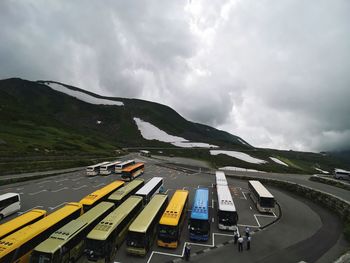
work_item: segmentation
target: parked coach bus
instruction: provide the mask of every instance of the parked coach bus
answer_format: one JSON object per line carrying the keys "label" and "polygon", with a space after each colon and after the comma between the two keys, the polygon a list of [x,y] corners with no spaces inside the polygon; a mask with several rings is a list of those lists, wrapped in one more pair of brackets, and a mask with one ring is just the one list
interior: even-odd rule
{"label": "parked coach bus", "polygon": [[341,169],[335,169],[334,176],[337,179],[343,180],[342,179],[350,180],[350,171],[348,171]]}
{"label": "parked coach bus", "polygon": [[142,209],[142,198],[138,196],[131,196],[98,224],[87,236],[85,254],[89,262],[114,262],[115,253],[124,241],[129,227],[131,223],[140,212]]}
{"label": "parked coach bus", "polygon": [[100,189],[99,189],[83,198],[79,203],[83,204],[84,212],[86,212],[94,206],[103,201],[107,200],[111,193],[115,191],[124,185],[124,182],[122,181],[117,180]]}
{"label": "parked coach bus", "polygon": [[208,206],[209,192],[208,188],[200,188],[196,190],[195,197],[192,208],[191,213],[189,224],[189,232],[191,240],[200,241],[207,241],[209,238],[210,227],[209,218],[209,210]]}
{"label": "parked coach bus", "polygon": [[155,194],[147,205],[132,223],[128,230],[126,242],[127,247],[126,250],[128,254],[136,255],[141,256],[145,256],[149,250],[152,246],[156,236],[158,223],[168,203],[168,196],[163,194]]}
{"label": "parked coach bus", "polygon": [[87,176],[94,176],[98,175],[100,171],[100,167],[103,165],[109,164],[109,162],[103,162],[101,163],[100,163],[93,165],[87,167],[86,170]]}
{"label": "parked coach bus", "polygon": [[46,262],[44,263],[56,263],[75,262],[80,258],[84,251],[85,245],[85,239],[88,233],[107,215],[114,210],[114,204],[107,202],[102,202],[97,205],[76,219],[71,221],[56,231],[48,238],[35,247],[32,254],[30,263]]}
{"label": "parked coach bus", "polygon": [[0,195],[0,220],[7,216],[12,214],[20,210],[21,207],[20,196],[18,193],[8,193]]}
{"label": "parked coach bus", "polygon": [[133,165],[131,165],[127,167],[122,170],[122,174],[121,176],[122,180],[127,181],[131,181],[137,177],[143,174],[144,172],[144,163],[138,162],[140,163],[136,163]]}
{"label": "parked coach bus", "polygon": [[222,171],[216,171],[216,185],[222,185],[226,186],[228,185],[226,177],[224,172]]}
{"label": "parked coach bus", "polygon": [[179,245],[181,233],[184,221],[186,216],[187,210],[188,197],[189,193],[187,190],[177,190],[174,194],[159,222],[158,237],[157,242],[158,246],[170,248],[175,248]]}
{"label": "parked coach bus", "polygon": [[275,200],[273,196],[259,181],[251,180],[249,182],[248,180],[248,185],[250,192],[251,199],[252,199],[256,206],[258,211],[263,212],[268,212],[272,213],[274,212],[275,204]]}
{"label": "parked coach bus", "polygon": [[218,205],[218,210],[217,214],[218,220],[218,228],[222,230],[234,230],[238,227],[236,227],[238,219],[238,215],[233,201],[231,193],[228,187],[229,186],[222,185],[218,185],[217,187]]}
{"label": "parked coach bus", "polygon": [[0,263],[19,262],[29,262],[31,251],[39,244],[44,240],[45,240],[55,231],[72,220],[78,218],[83,212],[81,203],[69,203],[68,204],[33,224],[27,226],[0,240]]}
{"label": "parked coach bus", "polygon": [[133,160],[126,160],[128,161],[124,161],[120,163],[115,166],[115,173],[117,174],[121,174],[123,169],[131,165],[134,165],[135,163],[135,161]]}
{"label": "parked coach bus", "polygon": [[154,177],[146,183],[142,188],[137,191],[135,195],[141,196],[143,199],[143,204],[145,205],[150,201],[154,194],[159,193],[161,188],[163,187],[163,178],[161,177]]}
{"label": "parked coach bus", "polygon": [[28,225],[32,224],[46,216],[46,210],[34,209],[17,217],[7,222],[0,225],[0,240],[9,235]]}
{"label": "parked coach bus", "polygon": [[100,166],[100,174],[103,175],[108,175],[115,172],[115,169],[116,165],[120,163],[120,161],[114,161],[116,162],[111,162]]}
{"label": "parked coach bus", "polygon": [[133,194],[138,190],[144,185],[144,180],[142,179],[136,179],[132,181],[111,194],[108,198],[108,201],[113,202],[117,207]]}

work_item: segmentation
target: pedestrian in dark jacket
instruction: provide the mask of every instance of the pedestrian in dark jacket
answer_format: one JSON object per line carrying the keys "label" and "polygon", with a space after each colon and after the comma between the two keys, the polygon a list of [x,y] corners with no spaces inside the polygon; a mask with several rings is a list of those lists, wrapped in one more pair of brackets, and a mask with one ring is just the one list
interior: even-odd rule
{"label": "pedestrian in dark jacket", "polygon": [[247,239],[247,250],[250,250],[251,238],[251,236],[248,236]]}
{"label": "pedestrian in dark jacket", "polygon": [[241,252],[243,251],[243,244],[244,240],[242,236],[241,235],[238,239],[238,251]]}
{"label": "pedestrian in dark jacket", "polygon": [[234,233],[234,244],[237,244],[238,238],[238,234],[236,230]]}

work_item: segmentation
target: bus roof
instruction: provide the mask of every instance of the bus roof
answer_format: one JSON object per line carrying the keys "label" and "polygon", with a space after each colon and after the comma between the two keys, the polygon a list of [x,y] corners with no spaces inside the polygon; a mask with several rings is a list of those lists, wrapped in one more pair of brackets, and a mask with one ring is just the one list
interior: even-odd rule
{"label": "bus roof", "polygon": [[78,203],[72,203],[68,203],[63,207],[59,209],[40,220],[32,224],[21,229],[6,237],[0,241],[0,258],[1,258],[32,238],[33,237],[39,234],[43,231],[47,229],[51,226],[56,224],[64,218],[73,213],[79,209],[82,211],[82,205]]}
{"label": "bus roof", "polygon": [[154,177],[146,183],[143,187],[136,192],[136,195],[143,195],[148,194],[151,190],[152,189],[161,181],[164,179],[161,177]]}
{"label": "bus roof", "polygon": [[108,161],[104,162],[92,165],[88,166],[88,168],[93,168],[108,164],[111,162],[106,162]]}
{"label": "bus roof", "polygon": [[228,185],[226,177],[224,172],[222,171],[216,171],[216,185]]}
{"label": "bus roof", "polygon": [[178,225],[178,222],[180,218],[185,205],[185,203],[188,197],[189,193],[187,190],[176,190],[166,209],[161,218],[159,224],[166,225],[174,226]]}
{"label": "bus roof", "polygon": [[151,200],[132,223],[129,228],[129,231],[143,233],[145,233],[149,227],[152,222],[153,219],[157,214],[159,210],[167,200],[168,196],[163,194],[155,194]]}
{"label": "bus roof", "polygon": [[69,240],[76,235],[77,232],[84,228],[92,222],[95,218],[99,216],[107,210],[114,206],[114,204],[107,202],[102,202],[97,205],[85,213],[75,220],[73,220],[54,232],[50,237],[42,242],[36,247],[35,246],[35,251],[37,251],[49,253],[53,253],[59,249]]}
{"label": "bus roof", "polygon": [[134,179],[134,180],[130,182],[124,186],[120,188],[114,192],[109,196],[108,200],[113,200],[113,201],[117,200],[121,200],[124,196],[134,189],[140,185],[144,183],[144,179]]}
{"label": "bus roof", "polygon": [[13,196],[17,196],[20,194],[16,193],[7,193],[0,195],[0,201],[4,200],[8,198],[15,197]]}
{"label": "bus roof", "polygon": [[236,211],[236,210],[232,197],[231,193],[228,187],[229,186],[225,186],[219,185],[217,187],[218,200],[219,204],[219,210],[224,211]]}
{"label": "bus roof", "polygon": [[102,188],[97,190],[94,192],[86,196],[82,199],[78,202],[84,205],[91,205],[94,203],[100,198],[116,190],[125,184],[123,183],[125,182],[118,180],[109,184]]}
{"label": "bus roof", "polygon": [[194,202],[192,208],[191,214],[191,218],[196,219],[204,220],[208,220],[208,204],[209,192],[208,188],[200,188],[196,190]]}
{"label": "bus roof", "polygon": [[106,240],[109,236],[110,234],[135,207],[141,203],[142,203],[142,197],[136,196],[131,196],[125,201],[116,209],[112,212],[100,222],[95,227],[87,236],[87,238],[91,239],[100,240]]}
{"label": "bus roof", "polygon": [[127,161],[123,161],[118,164],[119,165],[121,166],[127,164],[135,162],[134,160],[125,160]]}
{"label": "bus roof", "polygon": [[120,163],[120,161],[113,161],[115,162],[111,162],[101,165],[101,169],[103,167],[113,166]]}
{"label": "bus roof", "polygon": [[125,172],[129,172],[136,168],[137,168],[144,165],[145,164],[141,162],[137,162],[139,163],[136,163],[132,165],[126,167],[121,171]]}
{"label": "bus roof", "polygon": [[0,224],[0,239],[17,229],[19,229],[30,222],[31,222],[36,219],[46,215],[46,210],[34,209],[17,217],[9,221],[2,224]]}
{"label": "bus roof", "polygon": [[249,180],[249,182],[254,188],[259,195],[260,197],[269,198],[274,198],[272,194],[266,189],[264,185],[262,185],[260,181],[254,180]]}

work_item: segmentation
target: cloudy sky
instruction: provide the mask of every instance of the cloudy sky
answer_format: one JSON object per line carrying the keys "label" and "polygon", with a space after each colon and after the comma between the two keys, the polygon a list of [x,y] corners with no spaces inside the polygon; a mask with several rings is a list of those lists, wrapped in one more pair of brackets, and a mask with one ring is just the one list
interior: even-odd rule
{"label": "cloudy sky", "polygon": [[115,0],[93,1],[1,0],[0,5],[0,78],[19,77],[32,80],[42,79],[59,81],[104,95],[141,98],[169,105],[185,117],[193,121],[204,123],[230,132],[243,138],[254,146],[317,151],[350,148],[350,1],[330,0],[261,0],[257,1],[195,0],[156,0],[133,1]]}

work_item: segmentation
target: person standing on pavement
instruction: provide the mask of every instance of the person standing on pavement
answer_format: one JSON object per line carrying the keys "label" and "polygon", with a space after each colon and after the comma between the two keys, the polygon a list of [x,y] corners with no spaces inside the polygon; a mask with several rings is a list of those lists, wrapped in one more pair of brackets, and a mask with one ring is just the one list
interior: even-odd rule
{"label": "person standing on pavement", "polygon": [[241,252],[243,251],[243,244],[244,240],[242,236],[241,235],[238,239],[238,251]]}
{"label": "person standing on pavement", "polygon": [[251,236],[248,236],[247,239],[247,250],[250,250]]}
{"label": "person standing on pavement", "polygon": [[185,260],[188,261],[190,257],[190,252],[191,248],[189,244],[187,243],[185,247]]}
{"label": "person standing on pavement", "polygon": [[234,233],[234,244],[237,244],[238,238],[238,234],[236,230]]}
{"label": "person standing on pavement", "polygon": [[250,233],[250,231],[249,227],[245,227],[245,233],[246,237],[249,237]]}

